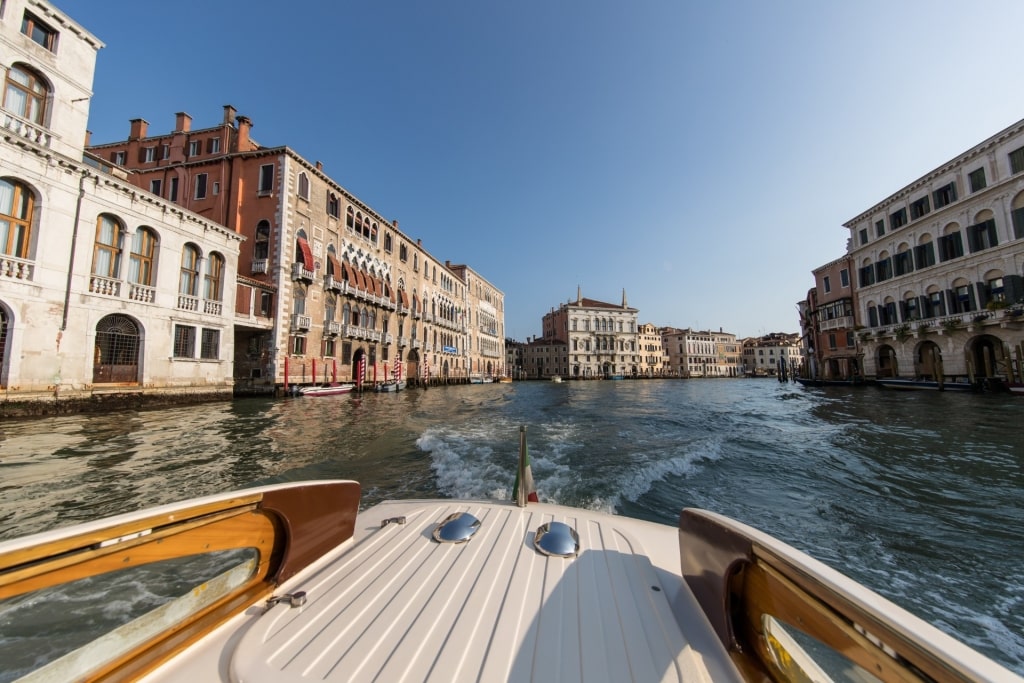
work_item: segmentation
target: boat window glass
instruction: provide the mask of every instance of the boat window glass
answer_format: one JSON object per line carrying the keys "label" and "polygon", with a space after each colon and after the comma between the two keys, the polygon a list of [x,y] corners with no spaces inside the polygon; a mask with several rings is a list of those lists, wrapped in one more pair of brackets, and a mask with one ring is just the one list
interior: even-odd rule
{"label": "boat window glass", "polygon": [[4,625],[0,638],[0,655],[5,675],[12,674],[14,680],[35,671],[41,680],[77,680],[90,677],[89,673],[110,662],[175,625],[193,618],[195,614],[248,582],[257,569],[258,553],[254,548],[244,548],[176,558],[89,577],[0,600],[0,620]]}
{"label": "boat window glass", "polygon": [[847,681],[859,683],[881,682],[879,679],[829,646],[793,627],[765,613],[763,619],[765,646],[776,667],[783,672],[784,680],[797,681],[813,680],[818,681]]}

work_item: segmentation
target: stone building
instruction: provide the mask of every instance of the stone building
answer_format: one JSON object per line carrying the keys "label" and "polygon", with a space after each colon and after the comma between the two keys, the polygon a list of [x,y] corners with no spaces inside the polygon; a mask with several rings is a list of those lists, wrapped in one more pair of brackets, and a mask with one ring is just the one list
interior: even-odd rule
{"label": "stone building", "polygon": [[[397,363],[403,378],[468,377],[473,367],[497,366],[502,360],[503,294],[468,268],[439,261],[425,249],[421,240],[412,238],[330,178],[320,162],[310,162],[286,146],[265,147],[251,138],[252,122],[227,105],[220,123],[193,130],[191,116],[178,112],[173,132],[150,136],[147,121],[131,120],[128,140],[93,146],[90,151],[104,159],[131,168],[131,182],[212,219],[247,238],[238,258],[238,302],[235,312],[235,379],[237,391],[269,391],[292,385],[345,380],[372,384],[394,375]],[[471,333],[471,317],[478,322]]]}
{"label": "stone building", "polygon": [[638,328],[637,343],[639,358],[639,375],[645,377],[661,377],[667,375],[669,368],[669,357],[663,346],[662,334],[658,327],[651,323],[645,323]]}
{"label": "stone building", "polygon": [[210,220],[132,185],[123,169],[84,153],[96,55],[104,44],[65,14],[43,0],[6,0],[0,7],[0,66],[4,73],[0,143],[0,377],[5,414],[88,408],[95,405],[150,405],[183,400],[231,397],[235,266],[242,237]]}
{"label": "stone building", "polygon": [[532,339],[523,346],[524,379],[549,379],[555,376],[565,377],[569,371],[570,362],[566,341],[552,337],[545,337]]}
{"label": "stone building", "polygon": [[786,377],[793,377],[804,364],[805,360],[800,334],[780,333],[771,333],[761,337],[747,338],[742,341],[742,354],[741,371],[748,376],[778,376],[784,365]]}
{"label": "stone building", "polygon": [[637,335],[637,309],[629,307],[624,290],[621,306],[582,297],[580,289],[575,300],[564,304],[546,314],[542,319],[543,339],[556,339],[565,343],[568,356],[568,377],[581,379],[623,376],[637,376],[640,372],[641,363]]}
{"label": "stone building", "polygon": [[899,377],[974,381],[990,378],[1010,379],[1024,338],[1024,121],[1018,121],[893,193],[843,225],[850,231],[848,254],[853,264],[857,296],[855,315],[862,328],[856,335],[863,351],[864,373],[871,378]]}
{"label": "stone building", "polygon": [[856,292],[852,278],[852,259],[848,256],[844,256],[814,270],[815,287],[809,290],[806,300],[799,303],[803,338],[807,364],[802,371],[804,376],[815,379],[836,380],[850,380],[862,375],[862,363],[860,346],[856,334]]}
{"label": "stone building", "polygon": [[721,331],[682,329],[667,327],[661,330],[663,348],[668,355],[670,372],[676,377],[735,377],[740,375],[741,348],[734,334]]}

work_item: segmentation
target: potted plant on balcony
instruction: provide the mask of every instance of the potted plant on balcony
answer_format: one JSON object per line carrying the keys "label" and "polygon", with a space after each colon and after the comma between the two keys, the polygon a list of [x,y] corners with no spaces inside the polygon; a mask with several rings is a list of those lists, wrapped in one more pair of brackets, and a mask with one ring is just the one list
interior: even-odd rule
{"label": "potted plant on balcony", "polygon": [[893,329],[893,334],[897,341],[902,342],[906,340],[909,336],[910,332],[909,324],[904,323],[897,326]]}
{"label": "potted plant on balcony", "polygon": [[942,321],[941,324],[942,328],[948,333],[952,333],[953,332],[960,327],[961,322],[959,318],[954,317],[952,318],[948,318]]}

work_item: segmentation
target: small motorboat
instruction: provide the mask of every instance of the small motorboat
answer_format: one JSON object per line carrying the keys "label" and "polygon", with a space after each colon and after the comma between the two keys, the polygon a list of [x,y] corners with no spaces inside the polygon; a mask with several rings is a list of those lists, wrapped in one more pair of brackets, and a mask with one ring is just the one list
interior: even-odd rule
{"label": "small motorboat", "polygon": [[551,381],[555,383],[560,383],[564,380],[563,379],[560,375],[554,375],[551,377]]}
{"label": "small motorboat", "polygon": [[390,380],[380,383],[376,387],[376,391],[381,392],[396,392],[405,389],[407,383],[403,380],[401,381],[393,380]]}
{"label": "small motorboat", "polygon": [[303,387],[299,391],[300,395],[313,397],[328,396],[350,393],[355,388],[355,384],[349,383],[332,383],[323,385]]}

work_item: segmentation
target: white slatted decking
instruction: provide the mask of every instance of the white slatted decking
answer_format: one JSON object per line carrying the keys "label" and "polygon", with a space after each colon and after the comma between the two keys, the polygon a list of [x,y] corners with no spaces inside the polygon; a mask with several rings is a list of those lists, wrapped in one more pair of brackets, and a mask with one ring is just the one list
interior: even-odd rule
{"label": "white slatted decking", "polygon": [[[356,544],[336,561],[288,588],[307,591],[308,603],[300,609],[278,604],[249,627],[231,658],[231,678],[240,681],[561,681],[692,681],[734,679],[735,673],[699,612],[684,620],[685,636],[673,614],[670,602],[697,609],[671,572],[678,566],[677,537],[673,528],[612,516],[541,504],[521,509],[511,505],[452,501],[412,501],[380,505],[359,515]],[[580,555],[570,559],[542,556],[533,547],[533,534],[542,523],[554,520],[574,525],[580,537]],[[430,538],[435,525],[450,513],[468,511],[481,521],[481,528],[467,544],[440,544]],[[403,515],[407,523],[380,527],[380,519]],[[662,568],[657,570],[647,555],[653,550]]]}

